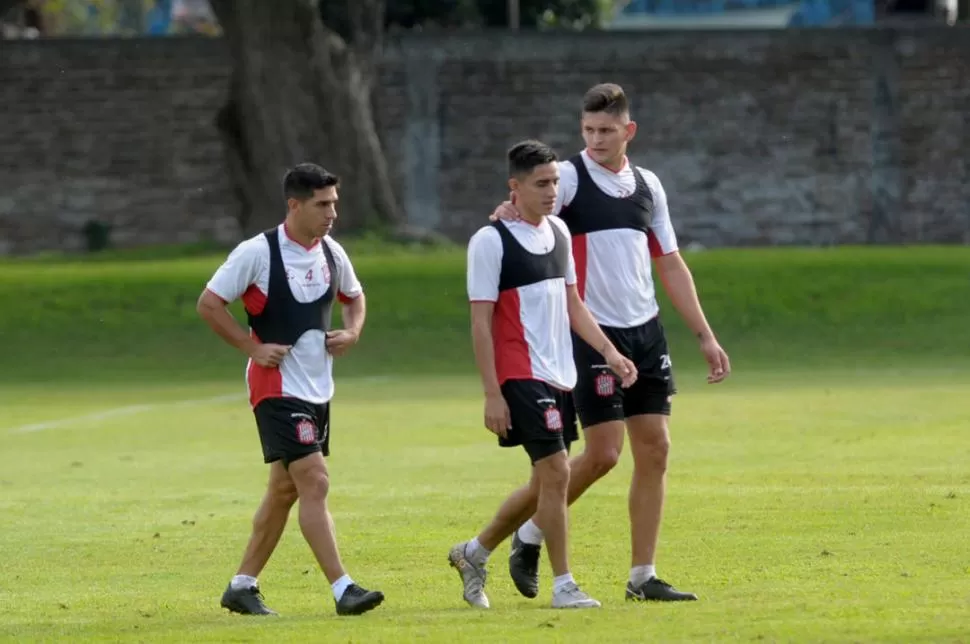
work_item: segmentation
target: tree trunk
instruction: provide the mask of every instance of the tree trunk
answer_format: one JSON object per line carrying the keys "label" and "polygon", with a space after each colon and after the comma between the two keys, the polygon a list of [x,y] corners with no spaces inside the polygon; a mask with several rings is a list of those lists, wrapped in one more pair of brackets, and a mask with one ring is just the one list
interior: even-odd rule
{"label": "tree trunk", "polygon": [[[318,163],[341,178],[338,229],[346,231],[397,225],[402,219],[372,114],[371,97],[383,26],[383,0],[210,0],[220,22],[234,62],[234,71],[227,104],[215,119],[225,142],[234,185],[241,202],[240,221],[247,234],[278,224],[285,212],[280,183],[286,169],[302,162]],[[321,18],[321,4],[325,16],[344,16],[343,36]]]}

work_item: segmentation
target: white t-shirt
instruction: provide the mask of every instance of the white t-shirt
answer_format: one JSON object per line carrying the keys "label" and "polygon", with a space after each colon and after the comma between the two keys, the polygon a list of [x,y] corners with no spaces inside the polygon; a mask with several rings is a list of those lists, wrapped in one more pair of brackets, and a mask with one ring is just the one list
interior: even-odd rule
{"label": "white t-shirt", "polygon": [[[482,228],[471,237],[468,247],[467,286],[469,301],[496,302],[492,328],[497,372],[500,384],[511,379],[533,379],[542,381],[562,390],[571,390],[575,385],[577,376],[573,358],[566,292],[566,286],[577,283],[575,264],[570,251],[565,278],[555,278],[500,292],[499,287],[504,250],[500,233],[490,225]],[[547,217],[537,226],[524,221],[501,222],[529,253],[542,255],[552,252],[555,242],[554,225],[562,232],[564,242],[568,243],[570,233],[559,217]]]}
{"label": "white t-shirt", "polygon": [[[246,377],[252,407],[267,398],[292,397],[316,404],[328,402],[333,397],[332,358],[325,348],[325,332],[313,329],[302,335],[278,367],[268,368],[258,366],[250,359],[247,364]],[[266,304],[269,287],[270,251],[267,238],[261,233],[240,243],[217,270],[205,287],[228,304],[241,298],[247,311],[255,316],[261,313]],[[294,298],[301,303],[315,301],[324,295],[330,287],[332,278],[320,241],[308,248],[288,237],[285,225],[281,224],[278,229],[280,249],[289,285]],[[360,296],[363,291],[347,254],[339,243],[327,236],[323,240],[328,246],[334,259],[339,280],[337,296],[341,302],[346,303]]]}
{"label": "white t-shirt", "polygon": [[[638,326],[657,316],[659,310],[651,268],[651,258],[670,254],[678,250],[677,240],[670,218],[666,195],[660,181],[653,172],[637,167],[653,196],[653,214],[648,233],[628,228],[597,231],[573,237],[573,251],[577,267],[579,292],[594,318],[603,326],[625,328]],[[584,150],[581,157],[595,185],[608,196],[622,198],[630,196],[636,189],[634,168],[628,163],[617,173],[595,162]],[[559,212],[574,199],[578,186],[577,170],[570,161],[559,162],[560,180],[555,211]]]}

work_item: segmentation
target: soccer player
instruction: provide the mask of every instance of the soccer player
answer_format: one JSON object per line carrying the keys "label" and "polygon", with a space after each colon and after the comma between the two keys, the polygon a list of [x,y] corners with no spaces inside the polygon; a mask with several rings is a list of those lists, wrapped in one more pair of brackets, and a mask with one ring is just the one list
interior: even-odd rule
{"label": "soccer player", "polygon": [[[571,575],[567,556],[567,487],[570,474],[567,456],[568,443],[576,434],[568,392],[577,381],[569,326],[599,352],[606,367],[620,376],[623,386],[630,386],[636,380],[636,368],[609,341],[580,300],[568,232],[561,220],[546,216],[555,206],[559,174],[554,151],[538,141],[523,141],[508,150],[509,182],[521,219],[511,222],[496,222],[479,230],[469,241],[467,283],[471,309],[473,346],[485,393],[485,424],[503,447],[522,446],[534,465],[527,489],[537,524],[543,526],[550,561],[555,577],[552,596],[553,608],[595,608],[601,604],[581,590]],[[463,597],[472,607],[489,608],[489,601],[484,591],[487,557],[501,541],[487,531],[475,538],[452,547],[448,559],[463,581]]]}
{"label": "soccer player", "polygon": [[[255,515],[251,536],[239,569],[222,596],[221,605],[232,612],[254,615],[275,615],[264,603],[257,580],[283,533],[291,507],[299,499],[299,524],[303,535],[331,585],[338,615],[358,615],[379,606],[384,594],[359,587],[344,569],[338,551],[333,523],[327,504],[330,481],[324,457],[329,456],[330,402],[334,392],[331,357],[344,355],[357,341],[365,321],[365,297],[345,250],[328,235],[337,217],[338,178],[317,165],[301,164],[286,173],[282,185],[288,211],[283,224],[240,243],[213,275],[198,301],[198,313],[223,340],[249,356],[246,378],[265,463],[270,464],[267,491]],[[251,332],[244,330],[227,310],[227,304],[242,298]],[[335,298],[341,301],[344,328],[331,330],[331,314]]]}
{"label": "soccer player", "polygon": [[[657,576],[655,561],[665,493],[665,478],[670,444],[668,422],[675,387],[671,359],[661,322],[651,269],[652,258],[672,302],[697,339],[709,368],[708,383],[722,382],[730,373],[730,362],[704,315],[690,270],[679,253],[663,187],[654,172],[630,166],[625,153],[638,128],[631,119],[629,102],[621,86],[601,83],[588,90],[583,99],[581,130],[587,149],[559,165],[560,179],[555,210],[570,231],[577,270],[579,294],[609,340],[639,368],[638,381],[628,390],[618,386],[597,346],[576,337],[574,347],[578,378],[573,397],[586,439],[584,452],[572,459],[568,495],[570,504],[617,464],[624,441],[624,427],[629,435],[634,466],[629,498],[632,551],[632,565],[625,595],[628,600],[682,601],[698,599],[693,593],[679,591]],[[492,528],[501,538],[517,526],[509,560],[509,572],[521,595],[535,597],[538,591],[538,562],[545,533],[537,516],[530,519],[529,490],[523,487],[513,495]],[[520,214],[508,201],[498,207],[490,219],[517,220]]]}

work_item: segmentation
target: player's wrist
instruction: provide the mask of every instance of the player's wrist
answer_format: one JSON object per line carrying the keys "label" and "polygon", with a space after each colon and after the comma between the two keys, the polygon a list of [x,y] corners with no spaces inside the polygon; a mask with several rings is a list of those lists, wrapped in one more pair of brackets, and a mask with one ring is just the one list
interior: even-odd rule
{"label": "player's wrist", "polygon": [[238,348],[249,357],[252,357],[261,345],[262,344],[250,337],[248,337],[239,344]]}
{"label": "player's wrist", "polygon": [[613,344],[608,342],[603,345],[600,354],[608,361],[614,361],[622,356]]}

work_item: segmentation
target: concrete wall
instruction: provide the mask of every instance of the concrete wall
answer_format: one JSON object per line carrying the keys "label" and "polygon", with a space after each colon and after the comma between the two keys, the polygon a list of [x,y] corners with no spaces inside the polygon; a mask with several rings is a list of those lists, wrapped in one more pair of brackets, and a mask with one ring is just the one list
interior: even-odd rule
{"label": "concrete wall", "polygon": [[[375,101],[379,127],[402,199],[412,221],[462,240],[504,196],[504,150],[516,139],[538,136],[568,155],[579,150],[578,101],[587,86],[607,80],[621,83],[630,93],[641,131],[631,153],[634,162],[654,170],[665,184],[681,242],[711,245],[824,244],[876,242],[970,242],[970,29],[940,28],[913,30],[793,30],[770,32],[523,34],[496,33],[409,37],[388,42]],[[111,222],[119,245],[214,239],[236,241],[235,208],[213,119],[225,93],[229,65],[221,41],[202,39],[0,42],[0,254],[82,246],[81,226],[92,218]]]}

